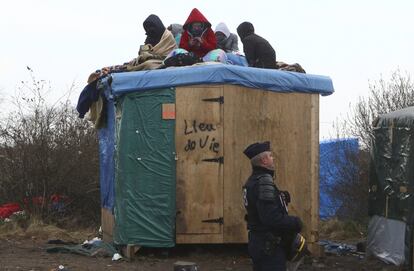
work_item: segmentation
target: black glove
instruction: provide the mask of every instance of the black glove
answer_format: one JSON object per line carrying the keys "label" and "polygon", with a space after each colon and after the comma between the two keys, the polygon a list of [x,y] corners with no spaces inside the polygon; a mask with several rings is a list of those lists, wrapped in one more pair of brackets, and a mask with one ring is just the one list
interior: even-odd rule
{"label": "black glove", "polygon": [[280,194],[283,200],[285,201],[286,205],[287,205],[291,202],[291,198],[289,192],[287,191],[280,191]]}
{"label": "black glove", "polygon": [[298,217],[293,216],[292,219],[293,217],[293,230],[298,233],[301,232],[302,228],[303,228],[303,224],[300,218]]}

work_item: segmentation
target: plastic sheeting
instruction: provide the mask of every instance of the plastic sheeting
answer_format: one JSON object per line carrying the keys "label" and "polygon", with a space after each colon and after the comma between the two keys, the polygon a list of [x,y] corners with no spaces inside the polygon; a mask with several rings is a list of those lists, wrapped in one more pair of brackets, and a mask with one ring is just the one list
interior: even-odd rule
{"label": "plastic sheeting", "polygon": [[99,147],[100,167],[100,186],[101,202],[101,206],[108,209],[113,210],[114,204],[115,191],[114,186],[114,169],[115,163],[114,159],[115,141],[115,124],[114,103],[112,99],[107,99],[107,123],[106,127],[98,130]]}
{"label": "plastic sheeting", "polygon": [[414,107],[410,107],[405,109],[382,115],[374,122],[374,141],[372,159],[372,166],[370,182],[370,213],[404,221],[407,221],[409,225],[413,225],[413,192],[412,188],[414,184]]}
{"label": "plastic sheeting", "polygon": [[345,171],[347,177],[356,179],[358,174],[358,168],[356,164],[348,161],[357,155],[359,151],[358,139],[352,138],[350,139],[339,139],[320,142],[320,180],[319,184],[320,208],[319,210],[320,218],[325,219],[335,216],[342,205],[342,201],[336,197],[332,191],[336,183],[344,179]]}
{"label": "plastic sheeting", "polygon": [[328,240],[319,240],[318,244],[324,247],[325,254],[326,253],[327,253],[339,255],[346,255],[348,254],[362,256],[360,251],[359,253],[357,250],[357,246],[350,244],[343,243],[339,243]]}
{"label": "plastic sheeting", "polygon": [[248,63],[245,57],[245,56],[240,55],[232,53],[226,53],[226,54],[228,58],[228,62],[230,62],[230,64],[241,66],[248,67]]}
{"label": "plastic sheeting", "polygon": [[171,247],[175,245],[175,157],[175,120],[162,120],[162,104],[169,103],[175,103],[175,89],[164,89],[147,92],[137,92],[126,95],[119,99],[117,106],[117,134],[115,186],[116,187],[115,208],[114,212],[115,220],[114,241],[119,244],[134,244],[149,247]]}
{"label": "plastic sheeting", "polygon": [[405,234],[406,224],[401,221],[389,219],[379,216],[373,216],[370,221],[368,226],[367,249],[367,256],[372,255],[378,258],[387,263],[391,263],[399,266],[400,265],[404,264],[405,260]]}
{"label": "plastic sheeting", "polygon": [[[371,172],[369,192],[369,211],[370,215],[376,215],[391,219],[399,220],[406,225],[406,230],[401,232],[395,232],[394,238],[400,238],[405,235],[405,254],[406,262],[411,263],[412,253],[412,228],[414,224],[414,206],[413,197],[414,175],[414,106],[379,116],[374,122],[374,142],[372,150]],[[382,238],[378,235],[374,236],[378,238]]]}
{"label": "plastic sheeting", "polygon": [[115,95],[138,91],[188,85],[211,84],[230,84],[239,85],[252,88],[261,89],[278,92],[290,92],[319,93],[322,95],[328,95],[332,94],[334,90],[332,82],[330,78],[325,76],[305,74],[293,72],[281,71],[270,69],[263,69],[231,65],[216,64],[212,65],[205,65],[185,67],[177,67],[160,70],[152,70],[135,72],[113,73],[111,86],[112,90]]}

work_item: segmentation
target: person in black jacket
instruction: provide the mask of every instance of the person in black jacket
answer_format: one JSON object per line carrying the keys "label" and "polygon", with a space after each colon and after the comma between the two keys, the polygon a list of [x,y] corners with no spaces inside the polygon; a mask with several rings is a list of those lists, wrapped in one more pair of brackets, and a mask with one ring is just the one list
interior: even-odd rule
{"label": "person in black jacket", "polygon": [[253,271],[267,271],[286,270],[287,253],[285,247],[284,240],[289,239],[292,235],[300,232],[302,228],[302,221],[297,217],[288,215],[287,210],[287,203],[290,202],[290,197],[288,192],[278,190],[273,181],[275,169],[273,158],[270,148],[270,142],[267,141],[262,143],[258,142],[250,145],[244,150],[244,154],[250,159],[253,168],[253,172],[243,187],[243,198],[245,207],[247,211],[246,221],[249,233],[248,240],[248,250],[253,262]]}
{"label": "person in black jacket", "polygon": [[237,31],[243,44],[244,52],[248,63],[250,67],[274,69],[276,68],[276,54],[273,48],[267,40],[254,33],[254,26],[249,22],[243,22],[238,26]]}

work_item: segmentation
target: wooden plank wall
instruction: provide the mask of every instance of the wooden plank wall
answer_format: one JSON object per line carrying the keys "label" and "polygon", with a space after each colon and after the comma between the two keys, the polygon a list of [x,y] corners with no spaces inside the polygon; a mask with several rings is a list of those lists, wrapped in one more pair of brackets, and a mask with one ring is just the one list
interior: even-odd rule
{"label": "wooden plank wall", "polygon": [[223,107],[221,103],[214,101],[205,101],[205,99],[214,99],[223,95],[223,86],[208,85],[204,86],[181,87],[176,89],[176,153],[178,157],[176,179],[176,229],[177,243],[203,243],[222,242],[222,225],[215,223],[206,223],[202,221],[223,217],[223,165],[215,162],[206,162],[202,159],[213,159],[223,156]]}
{"label": "wooden plank wall", "polygon": [[319,96],[320,95],[316,94],[311,95],[309,119],[310,123],[310,170],[310,210],[311,208],[310,217],[310,221],[308,221],[306,236],[308,238],[309,246],[310,251],[315,255],[320,256],[324,253],[324,248],[317,244],[319,240],[319,164],[320,166],[319,156],[320,152],[319,147]]}
{"label": "wooden plank wall", "polygon": [[288,190],[292,197],[292,202],[289,206],[290,214],[299,215],[305,224],[304,235],[310,241],[316,241],[318,237],[318,223],[319,215],[318,194],[319,174],[318,170],[319,156],[318,128],[319,114],[319,94],[287,93],[279,93],[249,89],[244,87],[226,85],[224,91],[224,138],[225,142],[224,153],[225,160],[224,177],[224,243],[231,243],[247,242],[246,226],[243,219],[245,214],[241,194],[242,187],[251,172],[250,161],[244,156],[243,151],[247,145],[257,141],[271,140],[275,155],[277,186],[282,190]]}
{"label": "wooden plank wall", "polygon": [[[250,161],[242,154],[245,147],[253,142],[268,140],[272,142],[272,147],[275,155],[277,186],[282,190],[288,190],[292,197],[292,202],[289,206],[290,214],[299,215],[305,224],[304,235],[310,243],[310,249],[316,251],[318,246],[313,246],[318,240],[319,206],[319,94],[289,93],[278,93],[253,89],[237,86],[223,85],[224,105],[220,111],[223,116],[223,146],[219,152],[224,154],[224,175],[222,199],[211,199],[216,203],[223,206],[223,214],[224,220],[223,231],[219,234],[210,233],[198,234],[177,234],[177,243],[243,243],[247,242],[246,224],[244,220],[245,211],[242,202],[241,189],[251,172]],[[113,215],[107,210],[102,208],[102,226],[105,240],[112,241]],[[185,96],[185,88],[177,88],[178,92],[182,89],[182,97],[177,104],[177,122],[179,123],[180,108],[189,107],[185,110],[197,110]],[[197,86],[194,88],[204,88],[207,93],[213,91],[218,86]],[[178,165],[177,176],[183,175],[181,171],[189,170]],[[177,196],[183,195],[179,189],[179,178],[177,178]],[[176,145],[184,144],[177,135]],[[202,113],[207,115],[212,111]],[[177,202],[178,209],[181,204]]]}
{"label": "wooden plank wall", "polygon": [[103,239],[105,242],[109,242],[109,243],[113,241],[114,218],[114,217],[112,213],[109,209],[103,208],[101,208],[101,225],[103,233]]}

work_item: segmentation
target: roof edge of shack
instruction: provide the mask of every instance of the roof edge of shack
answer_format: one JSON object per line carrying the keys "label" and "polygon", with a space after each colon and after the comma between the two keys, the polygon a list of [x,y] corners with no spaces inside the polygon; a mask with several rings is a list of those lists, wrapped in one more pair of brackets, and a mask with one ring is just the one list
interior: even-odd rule
{"label": "roof edge of shack", "polygon": [[230,65],[215,64],[217,65],[212,65],[177,67],[159,70],[150,70],[134,72],[113,73],[110,78],[107,77],[105,85],[110,88],[111,92],[115,95],[120,95],[133,92],[173,87],[206,84],[229,84],[277,92],[319,93],[323,96],[331,95],[334,91],[333,84],[331,78],[327,76],[307,74],[269,69],[263,69]]}

